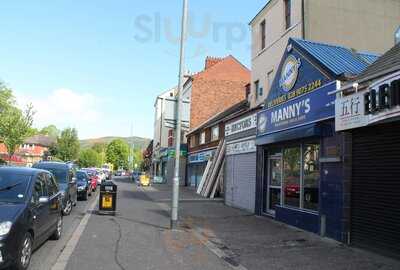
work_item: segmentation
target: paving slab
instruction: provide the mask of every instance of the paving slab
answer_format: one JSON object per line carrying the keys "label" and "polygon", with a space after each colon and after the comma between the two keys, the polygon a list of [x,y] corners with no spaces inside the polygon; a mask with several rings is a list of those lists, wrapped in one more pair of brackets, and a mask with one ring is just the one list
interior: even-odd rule
{"label": "paving slab", "polygon": [[66,269],[73,270],[91,270],[95,269],[114,270],[136,269],[141,270],[148,269],[177,270],[198,270],[222,270],[231,269],[227,263],[221,260],[210,251],[194,234],[187,230],[169,231],[169,213],[142,190],[128,180],[117,180],[118,187],[117,216],[109,216],[92,215],[73,253],[68,262]]}
{"label": "paving slab", "polygon": [[[364,269],[373,270],[377,269],[394,270],[400,269],[400,261],[385,257],[363,250],[351,247],[287,225],[266,217],[258,217],[245,211],[229,207],[220,202],[212,201],[195,202],[190,200],[190,196],[198,198],[194,191],[182,186],[180,193],[185,200],[181,200],[179,204],[181,225],[186,228],[195,230],[211,241],[217,243],[222,249],[231,254],[231,258],[248,269],[289,270],[309,269],[314,270],[355,270]],[[171,187],[158,185],[149,190],[143,189],[146,194],[154,200],[169,196]]]}

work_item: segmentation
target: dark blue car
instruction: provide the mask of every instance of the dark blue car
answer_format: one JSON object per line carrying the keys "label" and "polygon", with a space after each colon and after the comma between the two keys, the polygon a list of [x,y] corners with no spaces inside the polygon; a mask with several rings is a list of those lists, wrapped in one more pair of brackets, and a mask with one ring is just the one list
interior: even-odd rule
{"label": "dark blue car", "polygon": [[50,237],[57,240],[61,237],[62,229],[62,209],[61,196],[54,176],[48,171],[26,168],[0,167],[0,270],[10,266],[19,270],[24,270],[28,268],[33,250],[38,247]]}
{"label": "dark blue car", "polygon": [[61,193],[63,205],[63,211],[64,215],[68,215],[71,213],[72,209],[77,203],[77,186],[76,169],[72,163],[54,162],[50,162],[46,161],[44,162],[40,162],[33,165],[34,168],[46,170],[53,174],[58,184]]}

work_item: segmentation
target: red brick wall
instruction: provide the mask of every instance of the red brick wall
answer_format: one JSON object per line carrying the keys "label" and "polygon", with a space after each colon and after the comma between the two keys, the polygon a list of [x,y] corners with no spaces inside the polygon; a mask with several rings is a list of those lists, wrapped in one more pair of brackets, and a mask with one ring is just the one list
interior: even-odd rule
{"label": "red brick wall", "polygon": [[210,118],[246,98],[245,86],[249,83],[250,77],[250,71],[230,55],[228,57],[205,70],[193,76],[191,98],[190,129],[192,130],[199,126]]}

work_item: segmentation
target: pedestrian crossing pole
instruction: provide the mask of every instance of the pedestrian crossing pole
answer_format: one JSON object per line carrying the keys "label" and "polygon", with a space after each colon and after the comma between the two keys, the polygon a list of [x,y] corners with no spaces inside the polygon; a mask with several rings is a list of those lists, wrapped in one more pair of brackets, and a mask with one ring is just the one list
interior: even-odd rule
{"label": "pedestrian crossing pole", "polygon": [[181,122],[182,100],[183,85],[184,75],[184,68],[185,64],[184,60],[185,56],[185,46],[187,26],[188,4],[188,0],[183,0],[182,23],[181,29],[180,46],[179,76],[176,111],[177,110],[176,117],[176,121],[175,160],[175,169],[174,173],[172,197],[171,214],[171,229],[177,229],[178,217],[179,191],[180,179],[180,157],[181,135]]}

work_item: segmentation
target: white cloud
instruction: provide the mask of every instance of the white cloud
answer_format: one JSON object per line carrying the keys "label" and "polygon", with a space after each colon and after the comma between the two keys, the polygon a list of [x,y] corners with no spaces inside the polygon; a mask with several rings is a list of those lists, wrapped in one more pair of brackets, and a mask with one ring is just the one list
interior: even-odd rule
{"label": "white cloud", "polygon": [[16,97],[19,104],[24,105],[29,103],[33,104],[35,112],[34,121],[34,126],[40,128],[54,123],[58,128],[73,127],[77,128],[81,135],[85,136],[92,136],[91,127],[94,127],[102,118],[101,110],[102,100],[90,93],[82,93],[68,89],[57,89],[44,96],[42,95],[38,96],[26,95],[22,93],[16,92]]}

